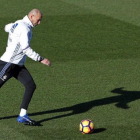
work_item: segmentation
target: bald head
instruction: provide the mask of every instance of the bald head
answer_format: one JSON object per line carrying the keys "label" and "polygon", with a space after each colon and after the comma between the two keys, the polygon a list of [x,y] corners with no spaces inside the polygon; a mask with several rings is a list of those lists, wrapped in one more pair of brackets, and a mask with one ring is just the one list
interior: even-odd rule
{"label": "bald head", "polygon": [[34,27],[41,23],[42,15],[41,11],[37,9],[35,9],[31,10],[28,14],[28,17],[32,23]]}
{"label": "bald head", "polygon": [[41,11],[37,9],[35,9],[31,10],[28,14],[28,16],[32,15],[36,15],[41,14],[42,15]]}

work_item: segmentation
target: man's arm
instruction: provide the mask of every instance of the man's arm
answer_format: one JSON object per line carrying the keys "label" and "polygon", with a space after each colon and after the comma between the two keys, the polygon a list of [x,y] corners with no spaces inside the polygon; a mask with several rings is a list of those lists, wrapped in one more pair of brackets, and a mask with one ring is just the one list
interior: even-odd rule
{"label": "man's arm", "polygon": [[29,37],[29,33],[25,30],[23,31],[22,32],[20,36],[20,44],[23,50],[23,54],[24,52],[27,56],[36,61],[38,61],[46,65],[50,66],[50,61],[48,59],[44,58],[42,60],[42,57],[32,49],[29,45],[30,45],[29,42],[30,42]]}
{"label": "man's arm", "polygon": [[5,32],[9,32],[11,28],[13,25],[13,23],[12,23],[5,25],[5,29],[4,27]]}

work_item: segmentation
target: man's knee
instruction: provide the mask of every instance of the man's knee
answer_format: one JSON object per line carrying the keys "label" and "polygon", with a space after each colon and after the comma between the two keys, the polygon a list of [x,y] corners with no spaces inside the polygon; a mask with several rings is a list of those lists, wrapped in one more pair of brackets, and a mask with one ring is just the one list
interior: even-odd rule
{"label": "man's knee", "polygon": [[26,90],[29,90],[34,91],[36,88],[36,84],[32,81],[33,82],[29,82],[25,85],[24,85]]}
{"label": "man's knee", "polygon": [[36,89],[36,85],[37,84],[33,83],[32,82],[31,87],[34,91]]}

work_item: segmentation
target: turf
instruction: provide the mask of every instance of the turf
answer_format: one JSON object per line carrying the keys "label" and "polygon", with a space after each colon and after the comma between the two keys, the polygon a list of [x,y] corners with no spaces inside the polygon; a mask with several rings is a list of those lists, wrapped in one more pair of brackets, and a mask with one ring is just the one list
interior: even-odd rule
{"label": "turf", "polygon": [[[31,1],[23,0],[21,5],[21,2],[17,0],[7,1],[9,0],[1,0],[0,5],[0,31],[1,35],[0,40],[0,56],[4,52],[7,40],[7,34],[3,29],[5,24],[22,18],[33,8],[37,8],[42,11],[43,17],[41,25],[33,29],[33,38],[31,42],[32,48],[43,56],[49,58],[52,64],[51,68],[27,58],[26,66],[34,78],[37,87],[29,107],[28,113],[31,118],[36,120],[41,124],[38,126],[28,126],[17,123],[16,119],[19,113],[19,109],[24,91],[24,87],[19,82],[14,79],[10,79],[0,90],[0,126],[1,132],[0,139],[35,140],[39,139],[46,140],[94,140],[105,140],[120,139],[127,140],[131,139],[138,140],[140,137],[139,127],[140,122],[139,118],[140,90],[139,86],[140,80],[139,74],[140,64],[140,52],[139,25],[140,21],[138,11],[140,4],[138,0],[129,1],[121,0],[114,1],[110,0],[103,1],[101,0],[80,0],[80,2],[77,0],[29,0]],[[84,135],[79,132],[79,122],[84,119],[91,119],[95,125],[95,129],[93,133],[89,135]]]}

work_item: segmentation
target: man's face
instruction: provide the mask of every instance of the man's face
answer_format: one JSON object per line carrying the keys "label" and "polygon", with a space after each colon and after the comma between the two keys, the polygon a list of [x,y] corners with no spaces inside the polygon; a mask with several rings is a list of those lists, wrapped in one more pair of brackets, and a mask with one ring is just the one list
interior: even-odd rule
{"label": "man's face", "polygon": [[42,17],[41,13],[36,14],[38,15],[32,15],[31,21],[34,27],[40,24],[41,22]]}

